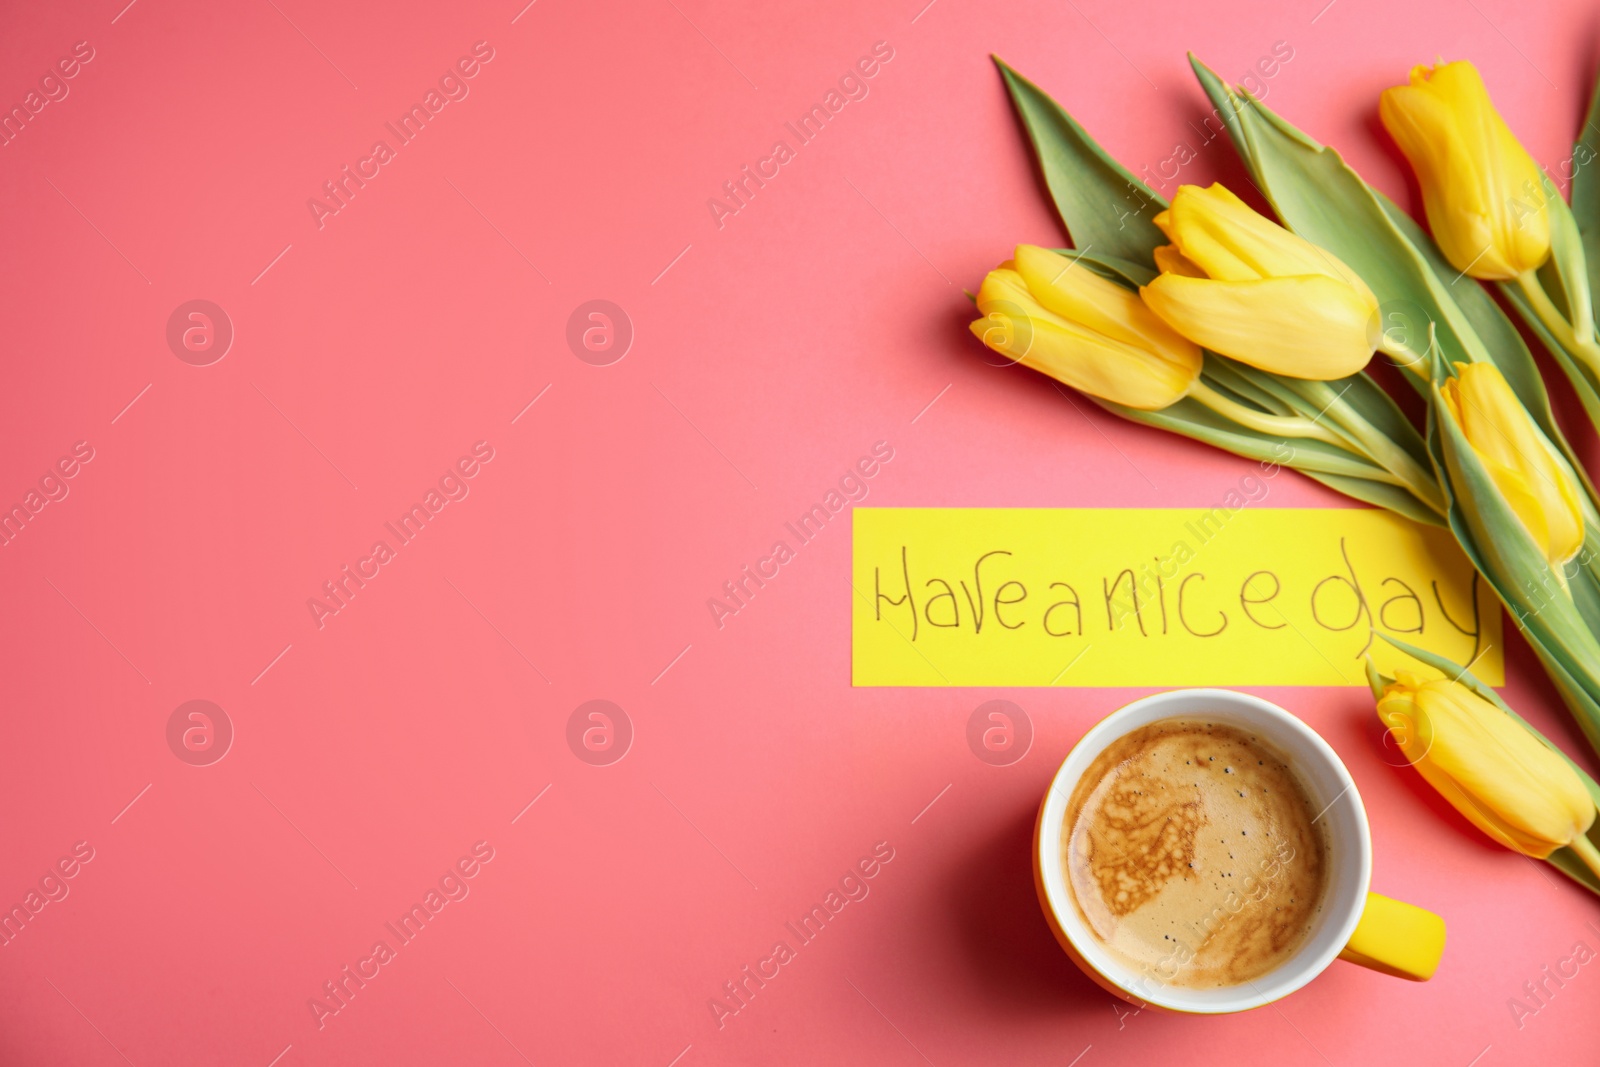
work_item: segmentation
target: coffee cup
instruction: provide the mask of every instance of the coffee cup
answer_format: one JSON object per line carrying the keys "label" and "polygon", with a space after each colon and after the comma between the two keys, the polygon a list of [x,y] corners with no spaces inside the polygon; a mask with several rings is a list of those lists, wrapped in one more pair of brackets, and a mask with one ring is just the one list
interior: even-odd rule
{"label": "coffee cup", "polygon": [[[1421,981],[1433,976],[1446,940],[1443,920],[1431,912],[1369,891],[1373,845],[1364,806],[1351,774],[1327,742],[1301,720],[1276,705],[1255,696],[1223,689],[1182,689],[1151,695],[1116,710],[1090,729],[1065,758],[1040,806],[1034,845],[1035,883],[1045,916],[1061,946],[1089,977],[1112,993],[1139,1006],[1191,1014],[1223,1014],[1261,1007],[1300,989],[1340,958],[1398,977]],[[1185,986],[1169,968],[1134,965],[1108,945],[1085,916],[1067,873],[1063,829],[1076,788],[1104,751],[1133,732],[1168,720],[1206,722],[1259,739],[1292,770],[1308,804],[1316,813],[1324,865],[1321,902],[1297,948],[1267,971],[1234,985],[1200,988]]]}

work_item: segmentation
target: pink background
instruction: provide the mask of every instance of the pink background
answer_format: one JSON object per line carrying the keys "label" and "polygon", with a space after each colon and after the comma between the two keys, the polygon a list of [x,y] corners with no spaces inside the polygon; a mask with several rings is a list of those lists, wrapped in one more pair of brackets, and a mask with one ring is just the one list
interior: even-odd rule
{"label": "pink background", "polygon": [[[1494,848],[1384,757],[1367,695],[1355,689],[1263,690],[1320,729],[1348,761],[1373,814],[1377,889],[1439,910],[1452,932],[1440,976],[1415,986],[1341,964],[1278,1006],[1223,1020],[1125,1014],[1065,960],[1037,911],[1027,865],[1034,806],[1059,759],[1092,722],[1139,691],[851,689],[847,523],[835,522],[719,630],[705,605],[878,440],[895,452],[870,484],[871,505],[1213,505],[1250,464],[1110,419],[1022,371],[991,366],[966,332],[963,293],[1017,241],[1060,242],[987,53],[995,51],[1059,97],[1126,163],[1156,168],[1207,109],[1182,60],[1187,48],[1236,78],[1283,40],[1294,54],[1266,83],[1269,101],[1409,205],[1417,200],[1374,118],[1377,92],[1434,55],[1473,58],[1536,158],[1559,168],[1588,87],[1596,19],[1577,3],[1242,0],[1210,8],[1099,0],[995,8],[965,0],[736,6],[723,0],[323,5],[299,1],[99,0],[7,6],[0,101],[16,103],[81,39],[95,56],[0,156],[8,364],[0,404],[0,502],[16,503],[83,440],[95,456],[0,554],[7,660],[0,902],[17,903],[80,840],[95,856],[0,954],[0,1063],[24,1064],[682,1063],[1137,1063],[1168,1053],[1196,1063],[1569,1063],[1591,1047],[1600,976],[1586,967],[1520,1029],[1506,1002],[1581,941],[1600,949],[1596,902],[1538,865]],[[469,489],[319,630],[306,604],[480,440],[495,450]],[[469,87],[320,230],[306,204],[481,39],[495,50]],[[705,204],[881,40],[894,50],[869,87],[720,230]],[[479,840],[495,850],[469,887],[320,1029],[308,1003]],[[879,841],[895,856],[827,929],[720,1028],[708,1004]],[[976,760],[964,738],[971,710],[995,696],[1021,703],[1038,734],[1026,758],[1003,768]],[[164,340],[168,315],[194,297],[219,303],[237,330],[227,357],[204,368],[179,361]],[[636,732],[624,759],[600,768],[576,759],[564,732],[573,708],[595,697],[617,702]],[[636,336],[620,363],[592,367],[567,348],[567,317],[592,298],[624,307]],[[220,763],[190,767],[167,747],[167,719],[191,698],[222,706],[237,734]],[[1513,643],[1509,697],[1576,753],[1581,745],[1521,645]],[[1274,482],[1272,506],[1343,504],[1292,474]],[[1182,170],[1188,182],[1238,173],[1220,141]]]}

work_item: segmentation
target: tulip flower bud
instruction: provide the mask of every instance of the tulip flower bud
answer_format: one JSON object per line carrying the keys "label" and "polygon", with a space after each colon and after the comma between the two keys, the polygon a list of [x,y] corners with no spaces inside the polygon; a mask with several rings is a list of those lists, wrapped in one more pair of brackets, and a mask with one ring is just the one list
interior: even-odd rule
{"label": "tulip flower bud", "polygon": [[1508,280],[1542,265],[1552,250],[1549,219],[1540,169],[1495,110],[1478,71],[1470,62],[1458,61],[1433,67],[1417,66],[1410,71],[1410,84],[1386,89],[1380,97],[1380,119],[1413,167],[1421,187],[1426,215],[1435,240],[1454,268],[1479,280]]}
{"label": "tulip flower bud", "polygon": [[1377,713],[1402,751],[1430,785],[1470,821],[1501,843],[1534,858],[1545,858],[1584,835],[1596,818],[1596,805],[1578,773],[1559,755],[1511,716],[1458,682],[1441,679],[1424,682],[1401,670],[1378,699]]}
{"label": "tulip flower bud", "polygon": [[1140,291],[1146,303],[1173,328],[1201,346],[1266,371],[1294,378],[1329,380],[1353,375],[1367,364],[1375,347],[1378,301],[1364,281],[1338,258],[1259,214],[1219,183],[1207,188],[1180,186],[1169,209],[1154,220],[1173,243],[1170,248],[1157,248],[1154,256],[1163,273]]}
{"label": "tulip flower bud", "polygon": [[971,323],[972,332],[990,348],[1092,396],[1137,409],[1160,410],[1183,398],[1199,376],[1204,356],[1197,347],[1167,326],[1130,290],[1057,253],[1036,246],[1018,245],[1012,262],[987,274],[976,299],[983,318]]}
{"label": "tulip flower bud", "polygon": [[1577,487],[1496,366],[1488,363],[1457,364],[1457,377],[1447,379],[1439,389],[1444,405],[1512,510],[1554,568],[1559,568],[1578,554],[1585,541],[1584,519]]}

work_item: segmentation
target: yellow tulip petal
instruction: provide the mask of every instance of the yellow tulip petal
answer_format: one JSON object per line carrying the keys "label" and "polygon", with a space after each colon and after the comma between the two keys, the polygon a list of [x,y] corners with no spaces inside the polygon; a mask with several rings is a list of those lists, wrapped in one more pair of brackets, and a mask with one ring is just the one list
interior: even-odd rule
{"label": "yellow tulip petal", "polygon": [[1397,673],[1397,684],[1387,688],[1377,702],[1377,713],[1389,731],[1391,740],[1399,747],[1409,762],[1416,763],[1427,751],[1419,741],[1418,711],[1415,705],[1414,694],[1417,683],[1408,672],[1400,669]]}
{"label": "yellow tulip petal", "polygon": [[1061,320],[1049,312],[1033,317],[1017,317],[995,310],[970,325],[973,333],[989,347],[1086,394],[1138,409],[1159,411],[1184,397],[1199,371],[1152,357],[1147,351],[1109,339]]}
{"label": "yellow tulip petal", "polygon": [[1586,537],[1580,492],[1550,443],[1543,437],[1497,367],[1487,363],[1457,364],[1457,377],[1447,380],[1440,389],[1445,404],[1495,485],[1552,565],[1559,565],[1576,556]]}
{"label": "yellow tulip petal", "polygon": [[1345,377],[1362,370],[1373,351],[1369,338],[1373,308],[1347,284],[1324,276],[1277,278],[1230,282],[1185,277],[1165,273],[1140,290],[1145,302],[1173,328],[1201,346],[1263,370],[1298,378],[1328,380]]}
{"label": "yellow tulip petal", "polygon": [[[1380,117],[1416,171],[1423,196],[1425,212],[1436,242],[1457,270],[1485,280],[1514,278],[1518,272],[1506,253],[1479,170],[1489,149],[1470,144],[1482,138],[1465,138],[1448,104],[1438,97],[1408,86],[1386,90],[1380,101]],[[1538,225],[1548,227],[1542,218]]]}
{"label": "yellow tulip petal", "polygon": [[[1181,185],[1169,209],[1171,219],[1168,236],[1186,258],[1195,263],[1209,276],[1221,280],[1250,280],[1268,275],[1264,261],[1272,259],[1270,221],[1251,210],[1223,186],[1215,185],[1207,188]],[[1303,263],[1286,264],[1280,257],[1276,265],[1288,265],[1292,274],[1310,273]]]}
{"label": "yellow tulip petal", "polygon": [[1319,275],[1341,280],[1363,295],[1375,311],[1378,303],[1363,280],[1337,257],[1255,211],[1224,186],[1215,183],[1211,187],[1181,186],[1173,199],[1170,237],[1183,255],[1213,279],[1237,281],[1261,278]]}
{"label": "yellow tulip petal", "polygon": [[1032,295],[1042,306],[1068,321],[1082,325],[1115,340],[1161,353],[1167,359],[1191,366],[1198,372],[1202,356],[1195,345],[1172,329],[1146,306],[1138,294],[1055,252],[1037,246],[1021,245],[1015,251],[1016,270]]}
{"label": "yellow tulip petal", "polygon": [[1207,277],[1204,271],[1182,254],[1175,245],[1164,245],[1153,249],[1153,256],[1157,266],[1160,271],[1188,277],[1202,278]]}
{"label": "yellow tulip petal", "polygon": [[1581,529],[1576,544],[1571,544],[1571,531],[1562,531],[1567,537],[1552,529],[1552,519],[1566,527],[1559,514],[1551,515],[1545,507],[1544,497],[1537,486],[1530,482],[1526,472],[1515,469],[1485,464],[1491,479],[1547,558],[1566,559],[1568,554],[1556,554],[1569,546],[1573,555],[1582,544]]}
{"label": "yellow tulip petal", "polygon": [[1465,434],[1480,454],[1491,464],[1510,467],[1549,463],[1548,447],[1498,367],[1488,363],[1457,363],[1457,376],[1452,383],[1458,399],[1458,413]]}
{"label": "yellow tulip petal", "polygon": [[1169,240],[1173,240],[1173,235],[1171,227],[1171,215],[1170,208],[1159,213],[1153,217],[1152,221],[1162,232]]}
{"label": "yellow tulip petal", "polygon": [[1587,831],[1597,815],[1594,803],[1581,777],[1566,761],[1511,716],[1458,682],[1442,679],[1420,682],[1403,670],[1378,700],[1378,713],[1418,771],[1457,810],[1495,840],[1528,855],[1543,858]]}
{"label": "yellow tulip petal", "polygon": [[[1145,410],[1159,410],[1181,399],[1199,375],[1204,355],[1193,344],[1175,335],[1176,345],[1149,346],[1106,336],[1087,324],[1058,315],[1035,299],[1020,272],[1003,268],[989,272],[980,287],[976,302],[983,317],[971,323],[971,331],[988,347],[1093,396]],[[1136,304],[1137,296],[1105,281]],[[1155,329],[1171,333],[1165,325],[1155,320]],[[1149,311],[1141,306],[1136,314],[1148,317]],[[1090,275],[1086,268],[1072,273]]]}
{"label": "yellow tulip petal", "polygon": [[1418,696],[1422,685],[1408,671],[1397,671],[1397,683],[1388,687],[1377,703],[1378,716],[1388,729],[1391,737],[1409,761],[1435,790],[1473,824],[1499,843],[1525,853],[1542,848],[1544,842],[1535,840],[1505,824],[1487,807],[1473,798],[1453,779],[1427,758],[1437,737],[1436,723],[1426,717],[1419,706]]}
{"label": "yellow tulip petal", "polygon": [[1436,766],[1425,761],[1415,766],[1426,782],[1461,814],[1488,836],[1499,844],[1535,858],[1546,858],[1559,844],[1525,833],[1518,828],[1499,819],[1493,811]]}
{"label": "yellow tulip petal", "polygon": [[1034,346],[1022,362],[1088,394],[1142,410],[1160,410],[1182,398],[1198,375],[1199,367],[1153,358],[1147,351],[1094,335],[1058,329],[1053,323],[1035,324]]}
{"label": "yellow tulip petal", "polygon": [[[1453,417],[1457,425],[1463,425],[1463,416],[1461,399],[1459,389],[1459,378],[1447,378],[1440,387],[1440,393],[1444,406]],[[1460,362],[1453,364],[1458,371],[1468,365]]]}
{"label": "yellow tulip petal", "polygon": [[1020,274],[1013,269],[1002,267],[991,271],[986,275],[977,295],[977,307],[986,314],[990,311],[989,305],[1014,305],[1016,309],[1031,311],[1039,307]]}
{"label": "yellow tulip petal", "polygon": [[1477,278],[1507,280],[1543,264],[1550,251],[1549,220],[1541,171],[1497,112],[1474,65],[1465,61],[1412,69],[1409,84],[1386,89],[1380,99],[1380,118],[1417,173],[1426,213],[1435,240],[1456,269]]}
{"label": "yellow tulip petal", "polygon": [[1589,828],[1596,814],[1594,804],[1580,778],[1572,768],[1514,719],[1458,684],[1441,681],[1424,684],[1418,698],[1431,745],[1424,763],[1449,780],[1470,799],[1470,805],[1484,821],[1500,824],[1510,836],[1548,852],[1564,845]]}

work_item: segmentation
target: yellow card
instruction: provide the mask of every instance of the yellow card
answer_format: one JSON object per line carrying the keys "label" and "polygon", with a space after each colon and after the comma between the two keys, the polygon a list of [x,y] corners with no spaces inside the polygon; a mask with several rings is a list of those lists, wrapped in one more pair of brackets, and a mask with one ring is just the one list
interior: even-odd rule
{"label": "yellow card", "polygon": [[1372,635],[1375,629],[1467,665],[1488,684],[1504,683],[1499,603],[1447,532],[1370,509],[1022,509],[857,507],[853,512],[853,684],[860,686],[1118,686],[1365,685],[1363,658],[1369,652],[1382,672],[1417,663]]}

